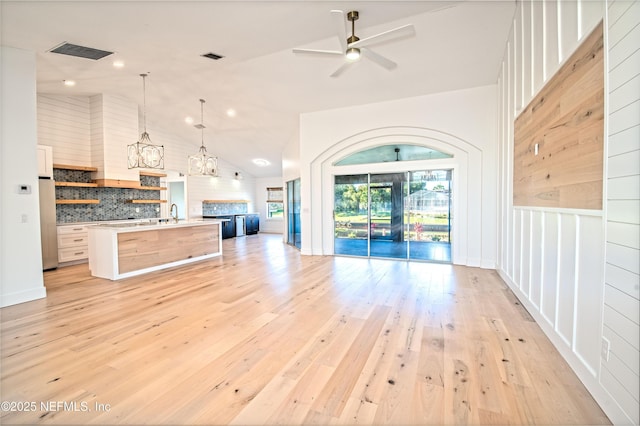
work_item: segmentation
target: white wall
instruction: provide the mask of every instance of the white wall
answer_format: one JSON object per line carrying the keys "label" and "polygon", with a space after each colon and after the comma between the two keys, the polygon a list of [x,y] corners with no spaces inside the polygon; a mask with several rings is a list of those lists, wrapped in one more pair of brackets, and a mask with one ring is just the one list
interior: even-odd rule
{"label": "white wall", "polygon": [[640,37],[640,2],[615,1],[608,4],[608,133],[606,175],[606,250],[603,335],[610,342],[611,352],[608,360],[602,360],[600,380],[603,386],[615,399],[634,422],[639,424],[640,329],[639,325],[640,241],[640,49],[638,49]]}
{"label": "white wall", "polygon": [[[621,424],[638,424],[638,315],[637,240],[617,240],[618,247],[612,250],[612,243],[605,244],[623,226],[629,233],[638,223],[637,190],[619,194],[625,201],[606,199],[604,211],[539,208],[513,206],[513,123],[518,114],[540,90],[605,15],[605,3],[601,1],[567,1],[546,0],[519,2],[498,80],[499,183],[498,271],[591,392],[613,422]],[[637,175],[637,130],[637,96],[634,109],[633,99],[625,101],[631,108],[619,116],[635,117],[635,148],[629,146],[634,135],[621,136],[623,147],[619,154],[634,157]],[[606,189],[611,193],[611,187],[621,188],[617,178],[633,178],[633,171],[627,170],[628,175],[618,177],[619,166],[612,163],[634,164],[630,158],[611,160],[611,137],[605,139],[605,151],[609,151],[609,173],[616,169]],[[627,31],[635,26],[635,44],[628,39],[623,50],[628,54],[637,51],[638,12],[628,18],[633,24],[627,27]],[[611,352],[608,361],[601,356],[603,334],[611,337]],[[612,57],[611,44],[615,34],[613,27],[608,32],[605,24],[605,38],[610,50],[605,58]],[[605,287],[605,258],[613,263],[607,266],[607,276],[618,284]],[[635,268],[624,260],[635,254],[636,273],[630,273],[626,268]],[[611,6],[628,10],[633,3],[625,1]],[[611,95],[605,100],[605,107],[610,113],[614,101]],[[630,75],[638,75],[638,61],[631,62],[635,69]],[[635,201],[635,213],[624,210]],[[607,125],[611,136],[613,121],[610,116]],[[623,127],[634,125],[631,118]],[[624,219],[614,213],[624,211]],[[620,262],[624,264],[622,273],[618,270]],[[608,299],[615,308],[604,305]],[[617,224],[606,226],[607,219]],[[625,296],[619,293],[620,288],[625,288]],[[620,362],[615,361],[617,354],[621,354]]]}
{"label": "white wall", "polygon": [[454,154],[454,159],[360,166],[371,172],[387,171],[390,166],[398,171],[434,168],[454,168],[454,182],[453,263],[494,268],[496,260],[496,139],[495,128],[496,112],[495,85],[476,88],[301,115],[300,159],[301,193],[302,254],[333,254],[332,212],[333,208],[333,174],[352,173],[353,169],[333,167],[333,162],[345,155],[369,147],[402,142],[428,146]]}
{"label": "white wall", "polygon": [[[35,84],[36,66],[35,53],[3,46],[0,49],[1,114],[0,161],[0,180],[1,194],[0,217],[0,307],[11,305],[41,298],[46,296],[42,273],[37,160],[36,90]],[[18,187],[23,184],[30,185],[31,194],[18,194]]]}

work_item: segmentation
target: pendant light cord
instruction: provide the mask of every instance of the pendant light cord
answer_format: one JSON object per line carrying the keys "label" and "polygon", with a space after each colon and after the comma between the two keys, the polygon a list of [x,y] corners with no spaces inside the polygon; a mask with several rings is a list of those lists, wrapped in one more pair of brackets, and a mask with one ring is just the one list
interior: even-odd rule
{"label": "pendant light cord", "polygon": [[146,78],[147,74],[140,74],[140,75],[143,79],[143,121],[144,133],[147,133],[146,122]]}
{"label": "pendant light cord", "polygon": [[201,144],[203,148],[204,146],[204,133],[203,114],[203,108],[205,101],[204,99],[200,99],[201,105]]}

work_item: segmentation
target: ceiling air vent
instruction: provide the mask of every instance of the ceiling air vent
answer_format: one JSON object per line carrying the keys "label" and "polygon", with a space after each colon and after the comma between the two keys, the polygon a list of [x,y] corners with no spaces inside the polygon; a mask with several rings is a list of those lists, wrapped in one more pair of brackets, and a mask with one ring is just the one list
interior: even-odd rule
{"label": "ceiling air vent", "polygon": [[209,53],[203,54],[200,56],[214,60],[218,60],[224,58],[224,56],[220,55],[211,52]]}
{"label": "ceiling air vent", "polygon": [[115,53],[88,47],[81,46],[65,42],[65,43],[54,48],[50,50],[50,52],[95,60],[98,60],[109,55]]}

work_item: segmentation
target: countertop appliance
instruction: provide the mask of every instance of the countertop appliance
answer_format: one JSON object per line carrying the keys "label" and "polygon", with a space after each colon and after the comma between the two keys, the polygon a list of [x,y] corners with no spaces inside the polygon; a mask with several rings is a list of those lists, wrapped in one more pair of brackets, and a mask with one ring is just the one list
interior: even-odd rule
{"label": "countertop appliance", "polygon": [[236,233],[236,237],[246,235],[245,224],[245,216],[243,215],[236,215],[235,217],[235,221],[236,227],[235,225]]}
{"label": "countertop appliance", "polygon": [[46,177],[39,177],[39,196],[40,218],[41,240],[42,256],[43,270],[57,269],[58,265],[57,227],[56,224],[56,212],[55,183],[53,179]]}

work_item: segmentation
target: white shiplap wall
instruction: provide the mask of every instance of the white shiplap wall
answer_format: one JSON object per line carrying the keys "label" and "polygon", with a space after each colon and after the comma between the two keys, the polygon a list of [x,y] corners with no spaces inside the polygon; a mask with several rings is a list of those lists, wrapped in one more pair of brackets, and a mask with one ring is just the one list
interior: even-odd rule
{"label": "white shiplap wall", "polygon": [[[638,91],[638,2],[617,1],[609,7],[609,28],[605,27],[605,38],[609,48],[609,95],[606,102],[609,111],[607,147],[609,169],[605,209],[600,211],[521,207],[512,204],[513,158],[513,124],[516,117],[607,13],[605,1],[540,0],[519,2],[498,79],[500,149],[499,153],[500,175],[498,271],[527,308],[614,422],[638,424],[638,137],[639,102]],[[611,346],[609,361],[601,357],[603,336],[609,339]],[[613,9],[625,9],[615,13],[620,19],[613,20]],[[626,88],[616,91],[614,80]]]}
{"label": "white shiplap wall", "polygon": [[53,158],[55,163],[86,166],[91,164],[91,147],[88,143],[90,136],[90,105],[88,97],[38,94],[37,99],[37,112],[38,144],[53,146]]}
{"label": "white shiplap wall", "polygon": [[639,295],[640,269],[640,62],[640,2],[615,1],[608,3],[608,96],[609,106],[606,190],[606,254],[603,335],[610,343],[611,350],[608,360],[602,360],[601,382],[624,409],[632,414],[632,419],[638,424],[640,357]]}
{"label": "white shiplap wall", "polygon": [[[128,170],[126,160],[126,146],[138,139],[142,129],[138,127],[141,119],[138,107],[133,101],[105,94],[88,97],[73,97],[56,95],[38,94],[37,100],[38,114],[38,144],[53,146],[53,158],[55,163],[86,166],[91,165],[100,168],[95,178],[138,180],[138,170]],[[187,182],[189,217],[199,217],[202,213],[202,199],[249,199],[248,211],[253,212],[259,210],[255,204],[255,179],[236,166],[219,159],[219,178],[188,177]],[[194,129],[192,138],[187,140],[165,131],[162,126],[147,119],[147,129],[154,144],[165,145],[165,169],[187,175],[187,156],[197,152],[201,142],[200,133]],[[215,154],[215,138],[205,134],[205,143],[210,153]],[[235,180],[235,172],[242,172],[244,180]]]}

